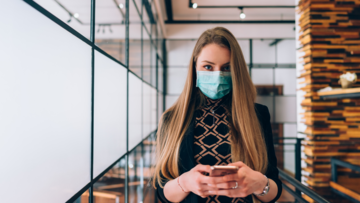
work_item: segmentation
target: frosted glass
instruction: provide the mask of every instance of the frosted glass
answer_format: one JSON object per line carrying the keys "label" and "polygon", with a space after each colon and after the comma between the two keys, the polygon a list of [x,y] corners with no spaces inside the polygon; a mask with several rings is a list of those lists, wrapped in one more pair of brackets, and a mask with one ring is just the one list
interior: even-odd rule
{"label": "frosted glass", "polygon": [[295,40],[286,39],[279,42],[278,41],[277,48],[277,63],[280,64],[295,64],[296,62],[296,45]]}
{"label": "frosted glass", "polygon": [[276,122],[296,122],[296,97],[294,96],[276,96],[275,99],[276,118]]}
{"label": "frosted glass", "polygon": [[267,64],[271,63],[271,64],[275,63],[275,58],[276,60],[275,53],[275,45],[271,46],[269,45],[275,40],[253,40],[253,63],[255,64],[259,64],[263,63]]}
{"label": "frosted glass", "polygon": [[148,84],[144,83],[143,84],[143,138],[144,138],[150,134],[151,130],[151,115],[152,109],[151,111],[152,105],[151,92],[151,88]]}
{"label": "frosted glass", "polygon": [[127,98],[126,100],[127,88],[127,70],[122,66],[97,51],[95,53],[95,75],[94,120],[94,178],[102,172],[119,158],[126,152],[126,106]]}
{"label": "frosted glass", "polygon": [[[1,28],[7,31],[2,33],[0,40],[2,47],[0,51],[1,58],[0,75],[0,196],[0,202],[22,203],[26,198],[25,202],[48,203],[62,203],[66,201],[87,184],[90,180],[90,148],[91,126],[91,48],[86,44],[33,8],[23,1],[8,1],[5,6],[0,7],[0,17],[7,20],[0,21]],[[14,10],[22,15],[13,15]]]}
{"label": "frosted glass", "polygon": [[142,106],[142,81],[134,75],[131,73],[129,73],[129,121],[128,119],[129,125],[129,133],[128,137],[129,141],[129,150],[130,150],[138,144],[142,139]]}
{"label": "frosted glass", "polygon": [[287,68],[276,68],[275,71],[275,84],[278,85],[283,85],[283,94],[286,95],[295,95],[296,93],[296,79],[297,81],[296,74],[296,70],[294,67],[293,69]]}
{"label": "frosted glass", "polygon": [[183,90],[185,84],[188,71],[188,68],[186,67],[179,67],[175,68],[168,68],[167,71],[167,94],[180,94]]}
{"label": "frosted glass", "polygon": [[252,68],[251,71],[252,75],[251,73],[252,80],[255,85],[273,85],[273,69],[271,68]]}

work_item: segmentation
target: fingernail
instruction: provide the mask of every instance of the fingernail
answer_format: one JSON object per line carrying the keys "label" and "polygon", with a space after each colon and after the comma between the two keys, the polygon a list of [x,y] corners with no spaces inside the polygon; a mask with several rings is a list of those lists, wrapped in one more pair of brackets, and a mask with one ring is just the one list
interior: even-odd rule
{"label": "fingernail", "polygon": [[209,193],[215,193],[213,191],[209,191]]}
{"label": "fingernail", "polygon": [[208,184],[208,186],[214,186],[212,184]]}

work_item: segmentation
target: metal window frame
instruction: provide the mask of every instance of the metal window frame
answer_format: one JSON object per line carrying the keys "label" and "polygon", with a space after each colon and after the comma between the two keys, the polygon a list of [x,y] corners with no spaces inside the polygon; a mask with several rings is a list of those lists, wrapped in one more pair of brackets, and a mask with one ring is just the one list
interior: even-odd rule
{"label": "metal window frame", "polygon": [[[141,35],[141,74],[140,76],[130,70],[129,65],[129,11],[130,3],[133,3],[141,20],[141,32],[142,32],[143,26],[150,38],[150,46],[153,46],[156,53],[155,57],[156,63],[155,68],[156,68],[155,72],[158,73],[158,59],[162,62],[165,71],[166,64],[164,64],[164,57],[166,57],[166,47],[164,46],[160,48],[155,45],[151,31],[148,31],[144,23],[142,16],[142,10],[145,6],[151,23],[156,23],[156,20],[153,16],[150,3],[146,0],[141,0],[147,4],[145,5],[142,3],[140,11],[135,0],[126,0],[125,5],[125,63],[116,59],[95,44],[95,34],[96,36],[95,28],[96,22],[95,18],[96,12],[96,0],[91,0],[90,14],[90,39],[87,38],[66,23],[34,1],[32,0],[22,0],[26,3],[52,21],[72,34],[80,40],[87,44],[91,47],[91,117],[91,131],[90,136],[91,142],[90,149],[91,147],[90,158],[90,179],[88,184],[87,184],[65,202],[70,203],[75,202],[85,191],[89,189],[89,203],[93,203],[93,185],[118,162],[122,159],[126,158],[125,171],[125,202],[129,202],[129,191],[128,187],[129,179],[129,156],[144,140],[149,138],[154,132],[152,132],[132,149],[129,149],[129,79],[129,74],[132,74],[140,80],[141,80],[142,84],[146,84],[155,89],[156,89],[156,99],[157,103],[156,108],[156,114],[158,114],[158,98],[161,93],[163,97],[163,111],[165,107],[165,92],[158,89],[158,74],[156,74],[156,84],[152,86],[151,82],[148,82],[143,79],[143,32]],[[126,94],[127,98],[126,111],[127,120],[126,127],[126,153],[124,154],[116,160],[95,178],[93,173],[94,165],[94,102],[95,94],[94,90],[95,86],[95,50],[101,53],[106,57],[123,67],[118,68],[127,68],[127,77]],[[166,89],[166,78],[163,78],[164,84],[163,88]],[[162,57],[159,56],[158,49],[161,49],[162,53]],[[155,39],[159,40],[156,33]],[[161,39],[164,45],[165,39]],[[162,77],[167,77],[164,73]]]}

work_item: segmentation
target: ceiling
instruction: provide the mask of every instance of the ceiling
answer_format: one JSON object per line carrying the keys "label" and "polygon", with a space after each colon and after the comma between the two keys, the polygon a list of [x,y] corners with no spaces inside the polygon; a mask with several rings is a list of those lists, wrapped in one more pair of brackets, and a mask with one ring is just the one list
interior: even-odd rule
{"label": "ceiling", "polygon": [[[164,4],[166,10],[166,5],[171,1],[172,15],[173,21],[241,21],[240,16],[239,18],[240,9],[236,7],[244,6],[295,6],[295,1],[289,0],[251,0],[253,1],[245,0],[192,0],[192,3],[197,3],[198,7],[197,9],[189,8],[189,0],[162,0]],[[295,8],[244,8],[243,11],[246,15],[246,18],[242,20],[243,21],[272,21],[291,20],[295,20]],[[199,8],[202,6],[234,6],[234,8]],[[168,10],[165,14],[169,15]]]}

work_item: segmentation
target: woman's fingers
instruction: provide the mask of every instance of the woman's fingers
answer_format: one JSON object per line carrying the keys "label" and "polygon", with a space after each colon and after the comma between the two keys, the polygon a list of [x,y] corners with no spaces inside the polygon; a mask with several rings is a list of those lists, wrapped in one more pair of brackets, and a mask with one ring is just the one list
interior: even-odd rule
{"label": "woman's fingers", "polygon": [[210,173],[211,169],[211,166],[210,165],[206,165],[198,164],[194,169],[199,172],[205,172]]}
{"label": "woman's fingers", "polygon": [[232,182],[228,182],[216,184],[215,188],[220,189],[232,189],[236,187],[236,188],[240,188],[240,185],[235,181],[230,181]]}

